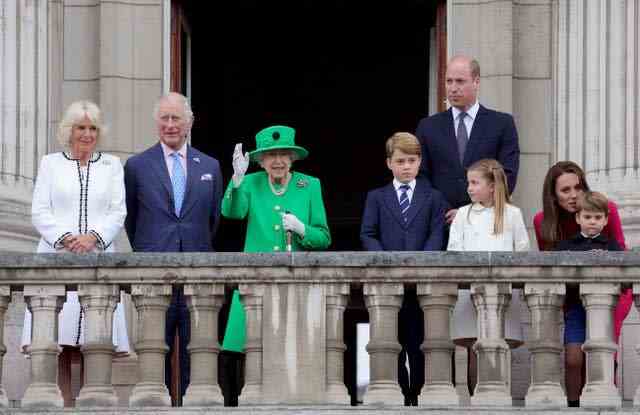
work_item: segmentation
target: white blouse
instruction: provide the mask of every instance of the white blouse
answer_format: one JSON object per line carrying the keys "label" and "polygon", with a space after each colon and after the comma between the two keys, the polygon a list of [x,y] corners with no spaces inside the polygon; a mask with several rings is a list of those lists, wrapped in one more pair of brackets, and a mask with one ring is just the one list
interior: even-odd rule
{"label": "white blouse", "polygon": [[42,237],[36,252],[56,252],[62,249],[61,241],[68,235],[72,235],[92,233],[98,239],[97,250],[113,251],[111,245],[123,226],[126,214],[123,166],[118,157],[98,152],[93,154],[86,168],[81,167],[79,161],[73,158],[67,153],[55,153],[44,156],[41,161],[34,190],[32,205],[32,222]]}
{"label": "white blouse", "polygon": [[479,204],[470,204],[459,209],[452,223],[447,250],[452,251],[529,251],[529,239],[521,211],[518,207],[509,204],[505,206],[504,229],[502,233],[498,235],[493,234],[494,224],[494,207],[485,207]]}

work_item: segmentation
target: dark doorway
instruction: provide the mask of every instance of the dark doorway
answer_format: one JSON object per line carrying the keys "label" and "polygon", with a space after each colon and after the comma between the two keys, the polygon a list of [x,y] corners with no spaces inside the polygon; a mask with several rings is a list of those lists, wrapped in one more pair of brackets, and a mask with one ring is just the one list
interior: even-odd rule
{"label": "dark doorway", "polygon": [[[226,185],[232,173],[231,156],[235,142],[241,141],[247,151],[255,148],[255,133],[266,126],[277,124],[289,125],[297,129],[296,142],[310,150],[310,157],[293,165],[295,169],[321,178],[332,238],[331,250],[360,250],[359,233],[360,219],[367,191],[386,183],[392,178],[385,165],[384,141],[395,131],[414,131],[419,119],[427,113],[428,92],[429,28],[434,25],[436,0],[388,0],[372,6],[370,2],[309,0],[208,2],[182,0],[183,8],[191,30],[191,98],[196,119],[192,134],[192,145],[220,160]],[[244,233],[243,224],[223,219],[217,237],[217,250],[242,251]]]}

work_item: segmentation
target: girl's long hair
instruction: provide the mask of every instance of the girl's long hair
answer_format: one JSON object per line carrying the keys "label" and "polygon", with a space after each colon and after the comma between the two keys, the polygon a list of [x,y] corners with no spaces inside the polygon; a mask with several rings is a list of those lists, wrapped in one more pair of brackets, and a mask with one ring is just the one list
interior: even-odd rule
{"label": "girl's long hair", "polygon": [[575,163],[571,161],[560,161],[551,167],[547,173],[544,182],[542,195],[543,209],[543,219],[541,225],[542,246],[543,250],[552,250],[559,241],[567,238],[571,235],[564,235],[562,227],[560,223],[572,214],[559,207],[556,194],[556,182],[558,178],[565,173],[574,174],[578,177],[580,185],[584,191],[589,191],[589,187],[583,170]]}
{"label": "girl's long hair", "polygon": [[505,206],[510,200],[510,196],[508,192],[507,178],[502,165],[496,159],[481,159],[468,168],[468,172],[473,171],[479,172],[485,180],[494,185],[493,203],[494,207],[494,228],[493,233],[496,235],[502,234],[504,227]]}

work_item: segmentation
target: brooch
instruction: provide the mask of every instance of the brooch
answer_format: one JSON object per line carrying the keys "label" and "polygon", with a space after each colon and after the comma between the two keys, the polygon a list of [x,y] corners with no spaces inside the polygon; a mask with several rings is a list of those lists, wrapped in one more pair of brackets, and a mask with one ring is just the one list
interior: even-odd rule
{"label": "brooch", "polygon": [[304,179],[299,179],[296,183],[296,187],[299,188],[304,188],[308,186],[308,181]]}

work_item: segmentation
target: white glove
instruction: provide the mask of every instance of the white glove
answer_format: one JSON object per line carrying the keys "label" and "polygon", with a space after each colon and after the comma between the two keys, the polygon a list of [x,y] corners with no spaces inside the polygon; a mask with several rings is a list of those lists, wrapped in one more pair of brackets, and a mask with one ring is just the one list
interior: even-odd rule
{"label": "white glove", "polygon": [[233,183],[235,188],[239,187],[241,183],[248,168],[249,162],[249,154],[247,151],[243,156],[242,149],[242,143],[237,143],[235,146],[233,155],[232,159],[232,163],[234,172],[232,178]]}
{"label": "white glove", "polygon": [[282,219],[283,227],[286,231],[291,231],[299,235],[300,238],[304,238],[305,230],[305,225],[294,215],[290,213],[286,213],[288,214],[284,214]]}

